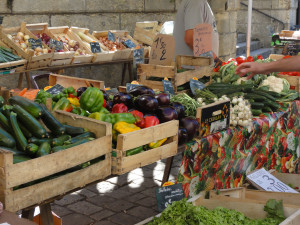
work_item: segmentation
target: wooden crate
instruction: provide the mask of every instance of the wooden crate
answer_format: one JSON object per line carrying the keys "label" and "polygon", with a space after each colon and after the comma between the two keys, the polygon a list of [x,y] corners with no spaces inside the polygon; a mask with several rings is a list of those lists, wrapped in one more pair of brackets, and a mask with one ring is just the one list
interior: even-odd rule
{"label": "wooden crate", "polygon": [[280,54],[270,54],[269,57],[269,59],[276,60],[278,60],[283,59],[284,55]]}
{"label": "wooden crate", "polygon": [[278,77],[286,79],[289,83],[291,87],[291,89],[295,89],[298,92],[300,92],[300,77],[298,76],[281,75],[278,75]]}
{"label": "wooden crate", "polygon": [[143,22],[136,22],[136,24],[134,32],[134,39],[143,44],[150,45],[151,47],[156,36],[160,31],[162,27],[162,24],[159,24],[158,21],[147,21]]}
{"label": "wooden crate", "polygon": [[81,78],[69,76],[60,75],[56,74],[50,74],[49,77],[49,84],[50,86],[54,86],[55,84],[59,84],[65,87],[69,87],[71,86],[77,89],[80,87],[85,87],[87,86],[87,82],[93,85],[93,86],[102,90],[104,90],[104,83],[105,82],[96,80]]}
{"label": "wooden crate", "polygon": [[[242,213],[249,218],[254,219],[261,219],[266,218],[267,214],[264,210],[265,203],[255,202],[248,202],[241,199],[235,199],[231,198],[223,199],[206,199],[202,196],[196,196],[188,201],[191,202],[196,206],[203,206],[210,210],[218,207],[222,207],[238,211]],[[300,211],[299,207],[292,206],[288,205],[284,205],[283,209],[285,217],[288,217],[279,225],[294,225],[299,224],[300,218]],[[148,223],[153,220],[153,216],[141,222],[135,225],[143,225]],[[160,214],[156,216],[157,218]]]}
{"label": "wooden crate", "polygon": [[[114,52],[108,50],[105,46],[100,43],[99,43],[101,47],[104,51],[103,51],[100,53],[94,53],[94,56],[92,60],[93,63],[114,61],[113,60]],[[90,45],[91,44],[83,40],[78,36],[78,32],[81,32],[88,36],[96,42],[98,42],[98,39],[89,33],[89,29],[85,28],[71,27],[70,29],[71,33],[75,36],[77,41],[81,40],[84,45],[91,51]]]}
{"label": "wooden crate", "polygon": [[[71,65],[72,60],[75,53],[74,51],[68,51],[64,46],[63,50],[66,52],[54,52],[52,60],[49,66]],[[37,24],[27,24],[26,27],[29,31],[35,35],[35,34],[39,34],[44,33],[48,35],[51,38],[57,41],[59,41],[58,40],[48,28],[48,24],[46,23],[41,23]]]}
{"label": "wooden crate", "polygon": [[[150,77],[163,78],[167,77],[173,84],[174,90],[177,94],[177,87],[186,83],[190,81],[194,77],[199,79],[205,76],[210,76],[210,82],[206,83],[207,86],[211,82],[211,78],[213,70],[213,62],[212,58],[200,57],[188,56],[178,55],[176,58],[176,66],[165,66],[146,64],[137,64],[137,74],[138,82],[149,87],[153,89],[157,89],[163,92],[163,85],[161,81],[154,81],[149,79]],[[181,73],[177,73],[177,70],[182,68],[182,66],[196,66],[196,70],[189,70]]]}
{"label": "wooden crate", "polygon": [[[79,126],[87,129],[95,133],[97,138],[90,142],[55,153],[16,164],[13,164],[13,154],[5,150],[0,150],[0,161],[1,171],[0,178],[1,184],[0,195],[0,199],[6,210],[13,212],[29,207],[44,203],[49,200],[53,199],[66,193],[82,187],[98,180],[104,179],[111,174],[111,144],[112,138],[111,131],[112,129],[110,124],[105,123],[62,111],[54,111],[55,116],[60,122],[75,126]],[[82,169],[36,184],[23,188],[17,190],[13,190],[14,187],[33,181],[49,176],[89,161],[104,155],[106,160],[101,161]]]}
{"label": "wooden crate", "polygon": [[[79,47],[87,52],[87,54],[85,55],[76,55],[74,54],[71,64],[79,64],[90,63],[94,57],[89,48],[87,48],[81,41],[77,43],[79,43]],[[67,26],[62,26],[60,27],[50,27],[48,28],[51,33],[55,36],[57,40],[60,40],[64,37],[68,39],[69,40],[75,40],[74,35],[69,31],[69,27]]]}
{"label": "wooden crate", "polygon": [[[27,60],[27,68],[28,70],[32,69],[48,67],[51,63],[53,56],[54,52],[43,54],[38,56],[34,56],[34,54],[33,50],[28,50],[30,51],[26,52],[18,45],[7,36],[9,34],[16,34],[20,32],[24,33],[24,35],[29,35],[31,39],[32,38],[37,39],[37,37],[29,31],[26,27],[26,23],[22,22],[20,27],[4,28],[0,28],[1,29],[0,34],[2,42],[6,44],[9,48],[11,48],[16,51],[19,56]],[[44,47],[48,49],[49,50],[48,46],[43,43],[42,43]]]}
{"label": "wooden crate", "polygon": [[[116,157],[112,157],[112,174],[120,175],[130,171],[134,169],[142,167],[153,163],[159,160],[167,158],[173,156],[177,154],[178,142],[178,120],[168,122],[164,123],[151,127],[132,132],[125,134],[119,134],[117,138],[117,148],[112,150],[116,153]],[[157,141],[164,138],[168,138],[167,142],[163,145],[157,148],[149,150],[130,156],[126,156],[126,151],[144,145]]]}

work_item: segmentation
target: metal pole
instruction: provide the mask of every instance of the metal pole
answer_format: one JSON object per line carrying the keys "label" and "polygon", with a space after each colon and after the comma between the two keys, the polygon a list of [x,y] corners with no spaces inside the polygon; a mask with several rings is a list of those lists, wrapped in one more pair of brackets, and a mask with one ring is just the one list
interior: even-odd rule
{"label": "metal pole", "polygon": [[251,33],[252,17],[252,6],[253,0],[249,0],[248,5],[248,24],[247,39],[247,57],[250,56],[250,52],[251,40]]}

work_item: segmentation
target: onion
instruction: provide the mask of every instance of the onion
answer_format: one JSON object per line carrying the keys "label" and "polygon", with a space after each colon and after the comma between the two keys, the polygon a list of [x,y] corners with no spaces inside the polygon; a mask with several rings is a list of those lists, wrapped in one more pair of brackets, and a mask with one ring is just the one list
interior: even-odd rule
{"label": "onion", "polygon": [[18,32],[17,35],[19,37],[22,39],[24,39],[24,33],[20,32]]}
{"label": "onion", "polygon": [[24,38],[24,40],[28,40],[30,38],[29,35],[25,35]]}

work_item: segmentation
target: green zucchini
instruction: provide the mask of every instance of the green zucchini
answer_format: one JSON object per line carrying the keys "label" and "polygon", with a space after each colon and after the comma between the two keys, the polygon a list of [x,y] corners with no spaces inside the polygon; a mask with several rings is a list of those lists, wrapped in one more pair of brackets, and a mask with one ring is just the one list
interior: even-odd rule
{"label": "green zucchini", "polygon": [[60,146],[64,144],[64,142],[65,142],[71,139],[71,136],[69,135],[63,135],[57,138],[52,139],[52,145],[53,147],[57,146]]}
{"label": "green zucchini", "polygon": [[51,147],[49,143],[47,142],[45,142],[41,144],[38,149],[36,153],[36,155],[40,157],[40,156],[44,156],[50,154],[51,150]]}
{"label": "green zucchini", "polygon": [[38,120],[33,117],[33,116],[20,106],[18,105],[14,105],[13,107],[13,111],[18,114],[18,118],[21,122],[33,135],[34,136],[40,138],[44,138],[46,134],[46,130],[45,129]]}
{"label": "green zucchini", "polygon": [[77,142],[85,138],[94,138],[96,137],[94,133],[90,132],[86,132],[82,134],[74,137],[71,139],[65,142],[65,144],[72,144]]}
{"label": "green zucchini", "polygon": [[14,155],[13,158],[13,164],[24,162],[30,160],[31,160],[31,158],[25,155]]}
{"label": "green zucchini", "polygon": [[1,125],[7,132],[12,133],[12,131],[11,127],[9,123],[9,121],[5,115],[3,115],[0,111],[0,123]]}
{"label": "green zucchini", "polygon": [[42,106],[43,110],[42,120],[49,130],[51,130],[52,133],[57,136],[63,135],[65,132],[65,127],[49,112],[45,106]]}
{"label": "green zucchini", "polygon": [[39,148],[39,146],[35,144],[31,143],[29,143],[26,148],[26,153],[28,153],[28,155],[35,156]]}
{"label": "green zucchini", "polygon": [[25,151],[26,149],[27,144],[28,144],[26,139],[19,126],[17,120],[17,114],[13,112],[11,112],[10,115],[10,123],[12,127],[16,141],[18,149],[22,151]]}
{"label": "green zucchini", "polygon": [[10,98],[9,98],[8,102],[12,105],[18,105],[24,109],[34,117],[36,118],[40,118],[43,112],[42,107],[38,104],[36,102],[30,101],[30,100],[20,96],[14,96]]}
{"label": "green zucchini", "polygon": [[40,145],[45,142],[48,142],[49,144],[52,143],[52,139],[45,138],[41,139],[34,137],[32,137],[28,139],[28,142],[31,143],[38,145]]}
{"label": "green zucchini", "polygon": [[265,103],[265,105],[270,107],[272,110],[276,112],[280,107],[280,105],[278,103],[271,101],[267,99],[264,103]]}
{"label": "green zucchini", "polygon": [[1,128],[0,129],[0,146],[2,146],[10,148],[14,148],[16,145],[15,138],[14,140],[13,136]]}
{"label": "green zucchini", "polygon": [[82,134],[87,131],[86,130],[86,129],[79,127],[77,127],[65,124],[64,126],[66,130],[66,133],[72,136],[74,136]]}
{"label": "green zucchini", "polygon": [[257,94],[265,97],[270,100],[275,102],[276,100],[276,98],[264,91],[256,90],[255,89],[255,94]]}
{"label": "green zucchini", "polygon": [[33,136],[31,132],[18,120],[18,123],[22,132],[27,139],[32,137]]}
{"label": "green zucchini", "polygon": [[262,114],[262,110],[260,109],[251,109],[252,115],[254,116],[258,116]]}
{"label": "green zucchini", "polygon": [[263,102],[267,100],[267,98],[263,96],[257,95],[253,93],[247,93],[245,96],[246,99],[252,99],[259,102]]}
{"label": "green zucchini", "polygon": [[82,139],[72,144],[65,145],[59,146],[55,146],[57,147],[52,148],[52,151],[53,153],[58,152],[62,150],[63,150],[74,147],[78,145],[86,143],[90,141],[94,140],[94,138],[85,138],[83,139]]}
{"label": "green zucchini", "polygon": [[260,102],[251,102],[253,103],[249,103],[251,104],[251,108],[254,109],[262,109],[264,107],[264,103]]}

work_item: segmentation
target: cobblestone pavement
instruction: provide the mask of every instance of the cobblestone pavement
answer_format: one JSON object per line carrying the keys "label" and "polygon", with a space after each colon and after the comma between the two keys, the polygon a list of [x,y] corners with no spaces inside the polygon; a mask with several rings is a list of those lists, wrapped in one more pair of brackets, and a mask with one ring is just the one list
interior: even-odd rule
{"label": "cobblestone pavement", "polygon": [[[152,164],[132,171],[123,175],[114,177],[98,183],[88,186],[83,189],[70,194],[52,204],[52,211],[62,218],[62,225],[132,225],[154,215],[158,214],[155,195],[155,189],[161,185],[166,160],[162,160]],[[174,182],[178,172],[182,157],[179,153],[174,159],[169,180]]]}

